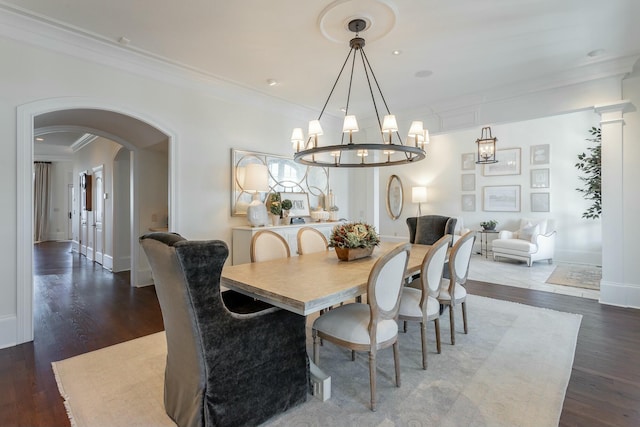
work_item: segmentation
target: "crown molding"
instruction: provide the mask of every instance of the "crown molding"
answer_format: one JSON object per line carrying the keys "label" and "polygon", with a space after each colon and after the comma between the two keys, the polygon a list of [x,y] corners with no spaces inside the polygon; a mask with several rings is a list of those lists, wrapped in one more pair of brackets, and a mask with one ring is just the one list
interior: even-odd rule
{"label": "crown molding", "polygon": [[87,146],[97,139],[98,139],[98,136],[90,134],[84,134],[84,135],[74,142],[70,147],[73,153],[75,153]]}
{"label": "crown molding", "polygon": [[106,38],[25,10],[5,3],[0,0],[0,36],[62,54],[71,56],[170,84],[203,93],[227,102],[246,104],[266,110],[276,109],[284,114],[298,118],[307,117],[319,113],[316,109],[308,108],[244,86],[237,82],[230,81],[198,69],[128,46],[122,46],[115,40],[110,40]]}

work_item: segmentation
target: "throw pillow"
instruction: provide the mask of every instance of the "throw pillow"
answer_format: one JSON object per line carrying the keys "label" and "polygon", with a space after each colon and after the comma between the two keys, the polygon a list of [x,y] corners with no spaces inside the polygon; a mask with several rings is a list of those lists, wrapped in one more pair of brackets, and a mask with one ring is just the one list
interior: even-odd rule
{"label": "throw pillow", "polygon": [[519,230],[518,231],[518,238],[524,240],[531,241],[529,242],[534,242],[535,240],[535,236],[539,234],[539,229],[540,229],[539,225],[533,225],[529,223]]}

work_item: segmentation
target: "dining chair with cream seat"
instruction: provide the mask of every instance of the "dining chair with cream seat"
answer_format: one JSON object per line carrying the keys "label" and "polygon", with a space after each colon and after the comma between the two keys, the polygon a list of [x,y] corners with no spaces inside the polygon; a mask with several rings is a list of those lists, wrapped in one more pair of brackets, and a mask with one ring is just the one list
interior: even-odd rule
{"label": "dining chair with cream seat", "polygon": [[303,227],[298,230],[297,237],[298,254],[300,255],[318,252],[328,251],[328,243],[327,239],[323,233],[316,229],[311,227]]}
{"label": "dining chair with cream seat", "polygon": [[376,358],[378,350],[393,346],[396,382],[396,387],[400,386],[400,375],[397,316],[400,304],[400,299],[406,267],[408,262],[411,245],[407,243],[401,243],[383,255],[377,260],[369,274],[367,285],[367,303],[349,303],[329,311],[315,320],[312,327],[314,363],[319,366],[320,348],[319,338],[352,350],[352,360],[354,351],[366,351],[369,355],[369,365],[371,404],[371,411],[376,410]]}
{"label": "dining chair with cream seat", "polygon": [[416,279],[402,289],[398,320],[404,322],[404,331],[407,332],[407,321],[420,322],[422,350],[422,363],[423,369],[427,369],[427,339],[426,330],[428,322],[433,321],[435,330],[437,353],[441,354],[440,326],[439,322],[440,314],[440,304],[437,298],[441,283],[447,252],[452,236],[446,235],[439,239],[426,254],[422,263],[420,278]]}
{"label": "dining chair with cream seat", "polygon": [[258,262],[267,261],[275,259],[286,258],[290,257],[290,249],[288,243],[281,235],[269,230],[261,230],[252,236],[250,247],[250,256],[251,262]]}
{"label": "dining chair with cream seat", "polygon": [[467,292],[463,285],[465,284],[468,276],[471,255],[476,236],[474,232],[470,231],[457,240],[450,252],[448,264],[449,278],[442,278],[440,288],[437,298],[440,304],[449,307],[451,338],[451,344],[455,346],[455,306],[460,304],[463,318],[464,334],[468,333],[466,302]]}

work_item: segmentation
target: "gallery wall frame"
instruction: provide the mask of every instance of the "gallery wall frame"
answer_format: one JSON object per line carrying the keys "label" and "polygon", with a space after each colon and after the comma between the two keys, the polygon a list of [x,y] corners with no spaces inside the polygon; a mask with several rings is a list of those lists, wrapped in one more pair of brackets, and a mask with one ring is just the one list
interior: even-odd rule
{"label": "gallery wall frame", "polygon": [[464,170],[475,170],[475,154],[473,153],[465,153],[461,155],[461,169]]}
{"label": "gallery wall frame", "polygon": [[402,183],[400,179],[397,175],[390,175],[387,185],[386,200],[386,205],[388,214],[391,219],[396,220],[400,217],[403,209],[404,199],[404,193]]}
{"label": "gallery wall frame", "polygon": [[475,212],[476,210],[476,198],[475,194],[463,194],[461,197],[461,207],[462,211],[469,212]]}
{"label": "gallery wall frame", "polygon": [[530,174],[531,182],[530,184],[531,188],[550,188],[549,177],[549,168],[544,168],[542,169],[531,169]]}
{"label": "gallery wall frame", "polygon": [[501,185],[499,186],[487,186],[483,187],[483,211],[504,212],[520,212],[521,208],[521,196],[520,198],[521,189],[521,185]]}
{"label": "gallery wall frame", "polygon": [[462,174],[461,177],[461,190],[464,191],[475,191],[475,190],[476,185],[475,174]]}
{"label": "gallery wall frame", "polygon": [[535,193],[531,193],[531,212],[550,212],[550,192],[537,192]]}
{"label": "gallery wall frame", "polygon": [[550,144],[540,144],[538,145],[534,145],[530,147],[530,164],[535,165],[550,164]]}
{"label": "gallery wall frame", "polygon": [[483,165],[483,176],[519,175],[521,174],[521,148],[509,148],[507,149],[496,150],[496,157],[497,163]]}
{"label": "gallery wall frame", "polygon": [[281,200],[289,199],[292,203],[292,206],[289,212],[289,217],[294,217],[309,216],[310,214],[309,198],[307,193],[301,192],[281,192],[280,195]]}

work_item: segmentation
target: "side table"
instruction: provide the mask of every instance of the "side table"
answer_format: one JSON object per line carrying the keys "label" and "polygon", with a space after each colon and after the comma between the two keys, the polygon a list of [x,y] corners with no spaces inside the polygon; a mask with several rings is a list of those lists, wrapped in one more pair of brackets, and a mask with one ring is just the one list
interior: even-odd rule
{"label": "side table", "polygon": [[489,249],[488,251],[489,235],[492,234],[497,234],[500,232],[496,230],[490,230],[489,230],[482,229],[477,231],[480,235],[480,255],[485,255],[485,258],[489,258],[488,257]]}

